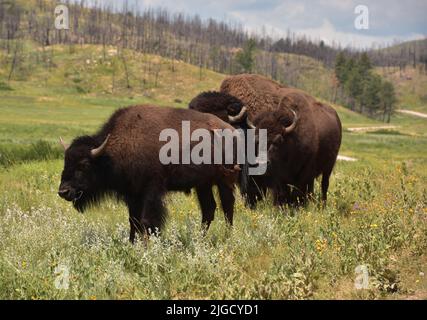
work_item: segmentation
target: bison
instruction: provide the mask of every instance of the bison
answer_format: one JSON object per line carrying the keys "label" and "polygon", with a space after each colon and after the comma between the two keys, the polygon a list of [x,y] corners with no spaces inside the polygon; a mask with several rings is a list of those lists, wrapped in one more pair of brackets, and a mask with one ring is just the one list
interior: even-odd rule
{"label": "bison", "polygon": [[336,161],[341,142],[342,129],[340,120],[335,110],[330,106],[304,98],[298,91],[289,90],[286,96],[284,96],[280,108],[271,112],[262,112],[254,118],[254,125],[258,128],[268,128],[268,152],[269,166],[264,181],[268,182],[268,186],[273,190],[274,202],[280,206],[286,204],[296,205],[305,203],[309,195],[313,194],[314,188],[314,181],[318,176],[322,175],[321,187],[322,199],[326,204],[329,179]]}
{"label": "bison", "polygon": [[220,92],[211,92],[203,93],[193,99],[188,108],[214,114],[233,125],[247,130],[256,128],[268,130],[269,152],[269,169],[265,176],[246,176],[247,169],[245,165],[239,177],[241,190],[248,206],[254,208],[258,200],[263,198],[267,189],[272,189],[276,204],[282,205],[286,203],[294,204],[299,203],[304,203],[307,195],[313,192],[314,178],[322,173],[322,198],[326,201],[329,177],[336,160],[341,141],[341,123],[334,109],[326,105],[320,103],[310,95],[300,90],[283,86],[262,76],[245,74],[229,77],[222,82]]}
{"label": "bison", "polygon": [[[165,165],[160,162],[159,155],[162,144],[158,140],[163,129],[174,129],[182,137],[182,121],[190,121],[192,131],[202,128],[211,131],[217,129],[229,129],[234,130],[232,126],[212,115],[195,111],[145,105],[124,108],[116,111],[97,133],[91,136],[82,136],[77,138],[68,146],[60,139],[65,149],[64,167],[58,193],[60,197],[72,202],[75,209],[82,212],[89,206],[97,204],[107,196],[113,196],[127,205],[129,213],[130,231],[129,239],[133,244],[136,232],[145,235],[160,230],[166,218],[166,210],[163,203],[164,195],[170,191],[181,191],[188,192],[195,187],[202,214],[202,223],[207,230],[214,217],[216,205],[212,191],[214,184],[218,187],[219,195],[226,220],[232,226],[235,197],[233,193],[237,174],[236,168],[232,165],[196,164],[171,164]],[[184,152],[180,143],[180,155]],[[191,142],[192,148],[195,143]]]}

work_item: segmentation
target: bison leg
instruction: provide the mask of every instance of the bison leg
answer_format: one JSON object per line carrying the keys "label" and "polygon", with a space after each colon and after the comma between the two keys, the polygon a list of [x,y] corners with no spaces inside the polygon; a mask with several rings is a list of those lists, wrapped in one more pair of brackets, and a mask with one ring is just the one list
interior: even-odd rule
{"label": "bison leg", "polygon": [[225,219],[228,224],[232,226],[233,224],[234,207],[235,199],[234,194],[234,190],[233,186],[229,186],[225,184],[218,184],[219,195],[220,197],[222,208],[224,213]]}
{"label": "bison leg", "polygon": [[244,198],[245,202],[245,205],[251,209],[255,209],[258,199],[259,199],[263,198],[259,191],[255,182],[248,174],[248,166],[249,165],[245,164],[242,171],[239,176],[239,186],[241,193]]}
{"label": "bison leg", "polygon": [[129,212],[130,234],[129,240],[131,243],[135,243],[135,238],[136,232],[143,233],[143,227],[140,222],[142,214],[142,208],[143,208],[141,199],[128,199],[127,203]]}
{"label": "bison leg", "polygon": [[214,215],[216,208],[216,204],[212,191],[212,187],[210,186],[202,186],[204,187],[200,187],[196,188],[199,203],[201,208],[202,214],[202,226],[207,230],[208,230],[211,223],[214,219]]}
{"label": "bison leg", "polygon": [[257,202],[262,200],[265,196],[266,192],[266,188],[264,187],[259,186],[252,178],[249,178],[248,185],[247,184],[246,194],[244,194],[245,202],[246,206],[247,206],[251,209],[255,209]]}
{"label": "bison leg", "polygon": [[291,204],[291,189],[289,185],[285,184],[281,186],[275,185],[272,190],[273,196],[273,202],[275,206],[283,207],[287,204]]}
{"label": "bison leg", "polygon": [[166,216],[166,209],[163,203],[163,198],[164,192],[155,188],[151,190],[145,195],[144,202],[143,212],[142,216],[141,223],[144,229],[144,235],[154,234],[160,232],[162,226],[163,226]]}
{"label": "bison leg", "polygon": [[296,202],[297,206],[306,206],[308,202],[312,195],[314,188],[314,179],[310,179],[308,182],[297,185],[295,189],[296,197]]}
{"label": "bison leg", "polygon": [[321,185],[322,197],[323,205],[325,205],[327,200],[327,194],[329,186],[329,182],[330,174],[332,173],[328,172],[330,173],[323,173],[322,178]]}

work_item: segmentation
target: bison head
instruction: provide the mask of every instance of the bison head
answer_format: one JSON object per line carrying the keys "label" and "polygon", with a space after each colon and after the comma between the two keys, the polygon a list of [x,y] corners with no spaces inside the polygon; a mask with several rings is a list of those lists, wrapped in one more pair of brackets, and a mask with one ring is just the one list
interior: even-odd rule
{"label": "bison head", "polygon": [[105,149],[109,139],[109,134],[104,141],[100,144],[96,142],[94,138],[90,137],[81,137],[77,139],[69,146],[64,143],[62,139],[59,140],[64,149],[65,153],[64,167],[61,178],[58,194],[60,197],[68,201],[72,201],[74,206],[78,211],[83,212],[87,205],[97,200],[102,189],[100,182],[104,176],[100,172],[101,167],[98,162],[100,157],[104,154]]}
{"label": "bison head", "polygon": [[219,92],[214,92],[204,92],[195,97],[189,104],[189,108],[201,112],[214,114],[222,120],[231,124],[237,127],[246,127],[250,128],[250,123],[246,115],[247,109],[241,100],[227,93]]}
{"label": "bison head", "polygon": [[268,161],[268,167],[267,174],[270,174],[275,165],[279,166],[285,161],[286,153],[290,151],[292,147],[288,141],[288,135],[294,131],[297,125],[298,117],[297,113],[294,110],[290,109],[288,110],[278,110],[271,112],[265,112],[258,115],[254,121],[256,128],[260,128],[267,129],[267,141],[268,151],[267,155]]}

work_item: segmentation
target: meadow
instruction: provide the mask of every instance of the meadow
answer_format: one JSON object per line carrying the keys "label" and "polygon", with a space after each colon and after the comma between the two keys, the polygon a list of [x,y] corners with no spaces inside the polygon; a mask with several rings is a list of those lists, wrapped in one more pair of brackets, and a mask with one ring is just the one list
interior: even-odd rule
{"label": "meadow", "polygon": [[[146,103],[185,107],[193,96],[202,91],[216,89],[225,76],[177,61],[173,62],[159,57],[127,52],[132,87],[127,89],[121,68],[114,55],[103,57],[102,48],[86,46],[81,48],[51,47],[54,64],[48,68],[44,65],[22,66],[22,77],[7,82],[7,68],[0,69],[0,299],[333,299],[427,299],[427,293],[427,147],[427,121],[404,115],[393,116],[392,123],[397,129],[354,133],[346,129],[353,127],[384,125],[336,105],[345,129],[341,154],[357,158],[357,162],[338,162],[332,177],[327,208],[322,209],[315,200],[304,209],[274,208],[269,198],[254,210],[246,209],[237,191],[235,226],[229,230],[219,209],[209,231],[205,237],[200,228],[201,218],[195,195],[170,194],[167,198],[169,217],[165,228],[158,237],[151,237],[146,246],[140,242],[133,246],[128,243],[128,215],[124,205],[110,200],[82,215],[73,210],[70,204],[60,199],[57,194],[63,162],[63,153],[57,142],[59,135],[68,141],[78,135],[93,133],[117,107]],[[365,266],[369,273],[368,287],[359,291],[355,287],[357,266]],[[161,66],[157,76],[142,72],[149,66]],[[58,282],[65,277],[67,286],[58,288]],[[116,63],[114,88],[111,63]]]}

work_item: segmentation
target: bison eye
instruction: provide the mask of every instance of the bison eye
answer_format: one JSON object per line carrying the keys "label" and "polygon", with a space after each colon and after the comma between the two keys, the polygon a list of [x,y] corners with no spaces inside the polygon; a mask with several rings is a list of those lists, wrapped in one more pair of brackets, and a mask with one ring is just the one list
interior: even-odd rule
{"label": "bison eye", "polygon": [[78,169],[82,169],[83,170],[89,168],[90,164],[90,161],[87,159],[83,159],[85,160],[80,161],[78,165]]}
{"label": "bison eye", "polygon": [[82,171],[78,169],[78,170],[75,171],[74,175],[76,179],[79,179],[83,177],[83,173]]}
{"label": "bison eye", "polygon": [[238,110],[239,106],[235,104],[234,104],[227,106],[227,109],[228,113],[238,113]]}

